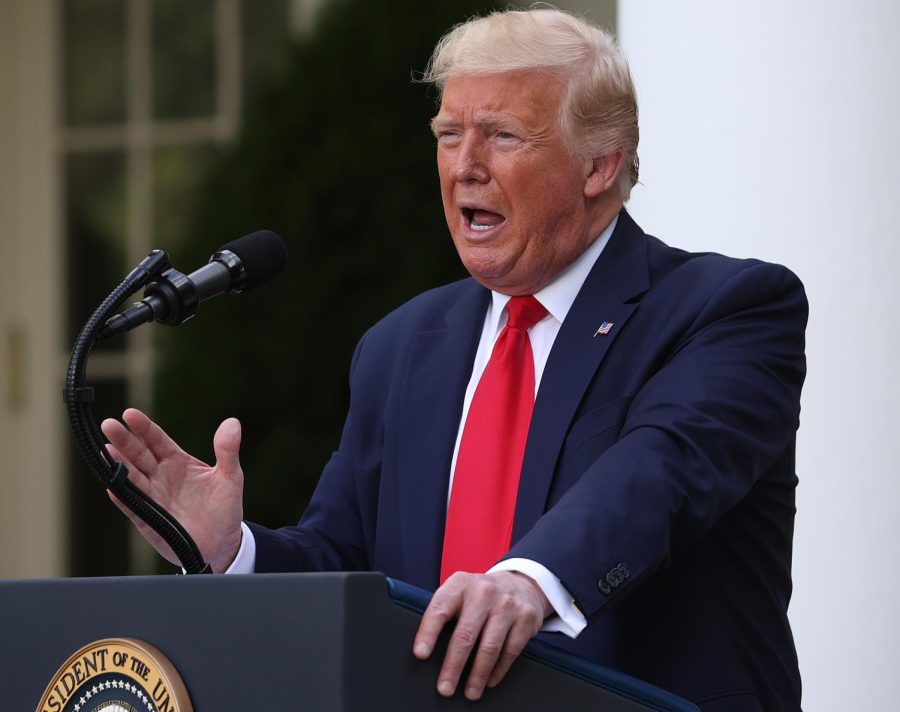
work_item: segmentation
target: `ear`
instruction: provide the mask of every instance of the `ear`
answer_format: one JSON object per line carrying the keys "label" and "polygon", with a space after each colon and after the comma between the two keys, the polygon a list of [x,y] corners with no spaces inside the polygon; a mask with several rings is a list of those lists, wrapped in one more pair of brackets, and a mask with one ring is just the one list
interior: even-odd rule
{"label": "ear", "polygon": [[584,191],[584,196],[588,198],[595,198],[604,193],[616,184],[624,164],[624,149],[619,150],[609,154],[591,159],[585,180]]}

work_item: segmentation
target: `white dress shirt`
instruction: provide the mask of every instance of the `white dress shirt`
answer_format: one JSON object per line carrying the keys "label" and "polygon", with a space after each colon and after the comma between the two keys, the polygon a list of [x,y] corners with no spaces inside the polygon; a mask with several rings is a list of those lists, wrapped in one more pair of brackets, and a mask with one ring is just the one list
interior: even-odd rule
{"label": "white dress shirt", "polygon": [[[539,388],[544,368],[554,342],[562,324],[594,264],[608,242],[617,222],[616,217],[580,257],[572,263],[548,285],[533,295],[549,312],[528,331],[534,360],[536,393]],[[574,638],[587,626],[586,619],[574,604],[573,598],[556,576],[540,563],[528,559],[512,558],[503,561],[491,568],[488,573],[506,570],[518,571],[535,580],[546,596],[557,615],[547,619],[542,630],[562,633]],[[488,362],[495,343],[507,322],[506,305],[511,297],[492,291],[492,299],[487,311],[469,382],[467,387],[451,464],[450,485],[451,489],[463,429],[476,387]],[[226,573],[253,573],[255,565],[255,540],[249,528],[242,522],[242,542],[236,558]]]}

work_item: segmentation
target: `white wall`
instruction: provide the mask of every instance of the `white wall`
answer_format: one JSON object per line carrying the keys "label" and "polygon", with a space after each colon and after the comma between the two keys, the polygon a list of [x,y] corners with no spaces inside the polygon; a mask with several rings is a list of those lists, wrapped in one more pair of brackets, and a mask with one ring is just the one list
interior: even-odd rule
{"label": "white wall", "polygon": [[900,538],[900,418],[896,417],[900,400],[900,245],[900,3],[892,1],[762,0],[741,3],[692,0],[674,3],[619,0],[619,33],[638,86],[641,115],[641,181],[629,207],[640,224],[673,245],[782,262],[805,281],[811,306],[807,348],[809,373],[804,392],[798,457],[799,489],[794,555],[795,593],[790,610],[804,683],[805,710],[895,710],[900,689],[900,577],[897,549]]}

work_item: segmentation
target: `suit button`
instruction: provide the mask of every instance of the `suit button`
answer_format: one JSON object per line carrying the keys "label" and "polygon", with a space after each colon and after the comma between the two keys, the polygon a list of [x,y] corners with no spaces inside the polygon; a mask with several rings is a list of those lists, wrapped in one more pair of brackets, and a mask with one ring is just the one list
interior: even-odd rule
{"label": "suit button", "polygon": [[628,568],[625,564],[618,564],[621,568],[621,572],[624,579],[628,579],[630,575],[630,572]]}
{"label": "suit button", "polygon": [[617,588],[621,581],[618,575],[618,571],[613,570],[607,574],[606,579],[609,585],[613,588]]}
{"label": "suit button", "polygon": [[600,579],[598,583],[599,588],[603,594],[608,595],[611,593],[611,588],[608,582],[604,579]]}

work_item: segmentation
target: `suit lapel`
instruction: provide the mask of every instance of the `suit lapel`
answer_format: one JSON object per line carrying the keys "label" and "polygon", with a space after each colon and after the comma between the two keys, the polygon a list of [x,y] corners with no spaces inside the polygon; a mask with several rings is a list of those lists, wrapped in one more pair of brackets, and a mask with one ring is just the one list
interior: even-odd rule
{"label": "suit lapel", "polygon": [[442,323],[436,324],[434,330],[423,330],[414,338],[402,391],[400,408],[399,451],[401,544],[409,582],[430,590],[437,587],[446,514],[450,466],[465,393],[490,297],[488,290],[472,282],[472,287],[446,314]]}
{"label": "suit lapel", "polygon": [[[637,305],[633,299],[647,290],[649,285],[645,238],[642,232],[623,209],[610,241],[593,267],[562,325],[549,355],[538,392],[532,417],[520,481],[512,541],[518,541],[544,512],[557,459],[577,408],[604,357]],[[613,323],[607,335],[593,336],[603,322]]]}

